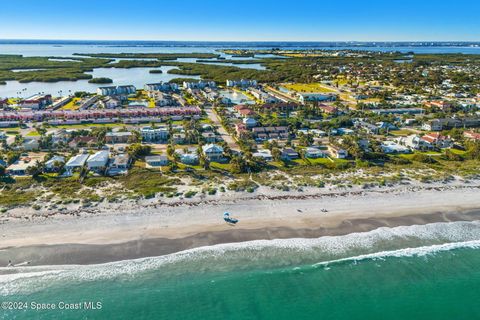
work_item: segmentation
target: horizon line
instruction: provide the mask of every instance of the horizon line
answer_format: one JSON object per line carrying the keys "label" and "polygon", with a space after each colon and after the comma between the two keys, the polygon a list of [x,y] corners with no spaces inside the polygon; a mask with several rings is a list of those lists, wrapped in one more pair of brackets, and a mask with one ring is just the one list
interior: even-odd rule
{"label": "horizon line", "polygon": [[34,38],[0,38],[0,41],[88,41],[95,42],[93,41],[116,42],[136,42],[140,41],[147,42],[194,42],[231,43],[245,42],[270,43],[286,42],[293,43],[330,43],[334,42],[343,43],[377,43],[375,42],[384,43],[480,43],[480,40],[470,41],[472,40],[162,40],[140,39],[56,39]]}

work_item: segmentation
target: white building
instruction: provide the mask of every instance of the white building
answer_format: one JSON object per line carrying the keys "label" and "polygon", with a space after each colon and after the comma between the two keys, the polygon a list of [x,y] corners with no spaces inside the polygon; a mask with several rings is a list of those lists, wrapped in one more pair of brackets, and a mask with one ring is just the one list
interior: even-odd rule
{"label": "white building", "polygon": [[383,152],[387,154],[405,154],[410,153],[412,152],[410,148],[401,145],[393,141],[386,141],[382,143],[381,147]]}
{"label": "white building", "polygon": [[167,128],[163,127],[157,128],[145,127],[140,130],[140,131],[143,141],[149,142],[153,142],[164,141],[168,140],[169,134],[169,132]]}
{"label": "white building", "polygon": [[336,96],[335,94],[329,93],[298,93],[299,97],[299,101],[302,103],[310,102],[327,101],[335,101],[337,97]]}
{"label": "white building", "polygon": [[164,166],[168,165],[169,161],[167,157],[167,156],[162,155],[159,155],[155,156],[146,156],[145,159],[147,166],[148,167],[155,167]]}
{"label": "white building", "polygon": [[273,159],[272,155],[270,150],[266,149],[259,149],[259,150],[251,155],[254,157],[260,158],[266,161],[272,161]]}
{"label": "white building", "polygon": [[214,144],[209,144],[202,146],[202,150],[206,158],[210,160],[211,161],[218,161],[222,159],[223,159],[223,149],[221,146]]}
{"label": "white building", "polygon": [[157,83],[146,84],[143,88],[147,91],[162,91],[164,92],[177,91],[179,88],[178,84],[174,83],[164,82],[161,82]]}
{"label": "white building", "polygon": [[89,156],[88,154],[78,154],[69,159],[69,160],[65,165],[65,169],[68,171],[72,171],[76,169],[78,169],[84,166]]}
{"label": "white building", "polygon": [[56,164],[61,163],[59,164],[64,164],[65,162],[65,157],[56,155],[57,156],[53,156],[52,158],[45,162],[44,166],[46,171],[52,172],[50,171],[55,171],[56,167]]}
{"label": "white building", "polygon": [[109,151],[107,150],[101,150],[92,155],[89,156],[86,162],[88,169],[93,170],[99,170],[106,167],[109,160]]}
{"label": "white building", "polygon": [[106,96],[119,95],[125,95],[132,94],[136,93],[136,89],[135,86],[131,85],[124,85],[122,86],[111,86],[101,87],[97,88],[97,94]]}
{"label": "white building", "polygon": [[226,82],[226,86],[229,87],[244,87],[242,88],[251,87],[256,87],[258,84],[256,80],[251,80],[242,79],[238,80],[227,80]]}
{"label": "white building", "polygon": [[103,101],[102,102],[104,108],[108,109],[112,109],[116,108],[120,106],[120,101],[117,99],[110,97]]}
{"label": "white building", "polygon": [[308,158],[316,159],[317,158],[324,158],[327,156],[325,152],[317,148],[313,147],[307,147],[305,150],[305,157]]}
{"label": "white building", "polygon": [[256,126],[257,125],[257,121],[253,118],[252,118],[247,117],[242,120],[242,121],[245,125],[247,128],[251,128]]}
{"label": "white building", "polygon": [[188,82],[184,81],[183,84],[183,88],[186,89],[203,89],[207,87],[214,88],[216,88],[216,83],[213,81],[204,81],[192,82]]}

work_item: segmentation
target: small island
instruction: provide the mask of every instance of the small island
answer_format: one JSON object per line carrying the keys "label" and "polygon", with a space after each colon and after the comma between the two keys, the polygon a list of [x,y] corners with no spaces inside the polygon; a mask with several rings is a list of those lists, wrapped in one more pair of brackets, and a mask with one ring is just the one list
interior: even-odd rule
{"label": "small island", "polygon": [[153,69],[149,71],[149,73],[154,74],[161,74],[164,72],[160,69]]}
{"label": "small island", "polygon": [[97,78],[93,78],[88,81],[89,83],[98,84],[106,84],[113,83],[113,80],[109,78],[105,77],[101,77]]}

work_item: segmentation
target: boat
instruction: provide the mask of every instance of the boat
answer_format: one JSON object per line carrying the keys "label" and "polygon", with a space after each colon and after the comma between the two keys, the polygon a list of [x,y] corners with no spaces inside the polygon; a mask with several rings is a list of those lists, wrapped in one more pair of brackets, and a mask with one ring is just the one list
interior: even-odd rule
{"label": "boat", "polygon": [[230,224],[236,224],[238,221],[239,220],[231,217],[230,218],[230,214],[231,213],[225,212],[223,216],[225,222],[229,223]]}

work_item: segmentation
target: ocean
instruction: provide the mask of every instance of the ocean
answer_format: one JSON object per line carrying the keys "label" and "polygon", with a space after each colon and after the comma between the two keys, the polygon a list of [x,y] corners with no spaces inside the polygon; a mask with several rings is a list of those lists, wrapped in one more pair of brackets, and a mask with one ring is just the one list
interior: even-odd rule
{"label": "ocean", "polygon": [[[0,319],[254,319],[480,319],[480,222],[437,223],[404,227],[381,228],[368,232],[314,239],[288,239],[227,244],[193,249],[165,256],[86,266],[57,266],[0,268],[0,294],[2,302],[22,302],[25,310],[3,310]],[[32,310],[46,305],[55,306],[54,310]],[[79,306],[78,310],[65,310],[65,306]]]}
{"label": "ocean", "polygon": [[[480,43],[474,42],[445,43],[441,42],[437,43],[382,42],[378,43],[340,42],[199,42],[177,41],[69,41],[29,40],[0,40],[0,54],[18,54],[26,56],[63,57],[72,58],[74,53],[216,53],[220,53],[216,50],[231,48],[256,49],[270,49],[274,48],[287,49],[316,49],[333,50],[348,49],[390,52],[391,51],[423,53],[453,53],[480,54]],[[41,92],[59,96],[81,91],[94,92],[102,84],[90,84],[86,79],[76,81],[63,81],[52,83],[39,82],[21,83],[17,81],[6,81],[7,85],[0,85],[0,97],[19,97],[24,98]],[[167,81],[180,76],[166,73],[174,67],[161,67],[163,73],[149,74],[150,68],[139,68],[123,69],[101,68],[95,69],[90,73],[94,77],[110,77],[113,81],[113,85],[134,85],[140,89],[147,83]],[[265,69],[259,64],[236,64],[235,66],[240,68]],[[225,54],[220,54],[226,59],[247,59],[234,57]],[[188,59],[179,60],[186,62],[196,62]],[[225,66],[230,64],[221,63]]]}

